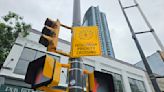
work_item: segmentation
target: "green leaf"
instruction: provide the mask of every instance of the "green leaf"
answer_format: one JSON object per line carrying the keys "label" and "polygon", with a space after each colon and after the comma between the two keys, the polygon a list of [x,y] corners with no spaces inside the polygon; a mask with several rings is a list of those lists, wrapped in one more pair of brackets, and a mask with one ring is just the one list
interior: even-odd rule
{"label": "green leaf", "polygon": [[14,43],[20,32],[21,32],[23,37],[25,37],[29,34],[28,31],[30,28],[31,30],[31,26],[30,24],[26,24],[23,20],[23,17],[22,17],[15,13],[10,11],[7,15],[0,17],[5,21],[3,22],[0,21],[0,63],[2,63],[6,60],[5,59],[10,51],[10,50],[12,47]]}

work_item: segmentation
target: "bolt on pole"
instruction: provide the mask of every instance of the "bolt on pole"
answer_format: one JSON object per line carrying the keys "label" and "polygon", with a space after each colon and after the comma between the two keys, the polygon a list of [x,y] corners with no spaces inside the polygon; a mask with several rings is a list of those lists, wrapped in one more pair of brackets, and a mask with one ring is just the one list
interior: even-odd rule
{"label": "bolt on pole", "polygon": [[124,15],[126,20],[131,32],[132,36],[132,38],[133,38],[136,45],[136,47],[137,47],[143,62],[146,69],[148,73],[150,79],[154,88],[155,92],[161,92],[156,80],[156,79],[149,65],[147,60],[141,47],[135,33],[134,32],[134,31],[127,16],[123,6],[120,0],[118,0],[121,7],[121,9]]}

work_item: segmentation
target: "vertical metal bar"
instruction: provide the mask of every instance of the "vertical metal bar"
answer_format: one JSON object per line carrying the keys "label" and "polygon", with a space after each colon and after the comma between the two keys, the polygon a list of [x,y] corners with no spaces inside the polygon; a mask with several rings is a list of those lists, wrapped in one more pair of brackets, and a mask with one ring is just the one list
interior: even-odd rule
{"label": "vertical metal bar", "polygon": [[139,6],[136,6],[141,14],[141,15],[143,18],[145,22],[149,28],[151,31],[152,29],[152,34],[154,37],[157,43],[163,52],[164,50],[164,46],[163,46],[161,41],[159,39],[155,32],[150,23],[141,9],[139,4],[138,4],[136,0],[134,0],[134,3]]}
{"label": "vertical metal bar", "polygon": [[73,9],[73,26],[81,26],[81,13],[80,4],[80,0],[74,0]]}
{"label": "vertical metal bar", "polygon": [[153,35],[155,39],[162,51],[164,51],[164,47],[162,43],[159,39],[154,30],[153,28],[152,31],[153,29],[152,34]]}
{"label": "vertical metal bar", "polygon": [[136,36],[132,27],[128,18],[124,9],[123,8],[122,4],[120,0],[118,0],[121,7],[121,9],[124,15],[126,20],[131,32],[132,36],[132,38],[133,38],[136,45],[136,47],[137,47],[143,62],[146,69],[148,73],[150,79],[154,88],[155,92],[161,92],[157,83],[155,76],[154,76],[152,71],[150,67],[144,54],[142,49]]}
{"label": "vertical metal bar", "polygon": [[83,85],[82,84],[83,80],[81,79],[83,79],[82,74],[83,76],[82,72],[83,73],[82,65],[82,61],[81,58],[70,58],[69,61],[70,59],[71,68],[69,70],[69,92],[83,92]]}
{"label": "vertical metal bar", "polygon": [[[69,92],[83,92],[83,82],[82,84],[83,80],[83,70],[82,68],[83,62],[81,58],[69,58],[70,64],[71,64],[71,68],[69,70],[69,86],[68,84],[69,88]],[[74,0],[73,13],[73,26],[81,26],[81,19],[80,4],[80,0]]]}
{"label": "vertical metal bar", "polygon": [[134,0],[134,3],[138,5],[136,6],[141,14],[147,25],[150,29],[153,29],[151,25],[146,17],[140,7],[136,0]]}

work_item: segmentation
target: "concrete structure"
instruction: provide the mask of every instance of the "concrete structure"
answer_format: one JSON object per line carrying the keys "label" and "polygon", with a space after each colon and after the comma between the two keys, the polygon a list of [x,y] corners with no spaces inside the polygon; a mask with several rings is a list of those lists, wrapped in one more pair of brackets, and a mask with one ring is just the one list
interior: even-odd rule
{"label": "concrete structure", "polygon": [[[33,30],[27,38],[18,37],[7,58],[1,70],[0,71],[0,90],[4,90],[0,92],[34,92],[31,90],[26,88],[30,88],[30,85],[27,84],[23,82],[27,68],[29,62],[43,55],[46,53],[52,56],[58,60],[62,63],[68,63],[68,57],[62,56],[58,54],[49,52],[47,52],[45,47],[38,43],[38,41],[40,37],[40,32],[36,31],[37,30]],[[92,57],[82,57],[84,63],[84,67],[82,68],[85,68],[91,71],[95,70],[104,72],[112,74],[114,78],[115,90],[117,92],[153,92],[146,76],[146,72],[132,65],[116,59],[108,57],[109,56],[94,56]],[[59,39],[58,45],[57,49],[62,50],[65,52],[69,52],[70,50],[70,43],[61,39]],[[67,69],[63,68],[61,74],[60,86],[64,87],[68,86],[66,82],[67,78]],[[26,90],[24,91],[21,90]]]}
{"label": "concrete structure", "polygon": [[113,48],[110,35],[107,21],[105,13],[101,12],[99,9],[99,7],[93,7],[93,6],[89,8],[86,13],[83,19],[83,26],[88,26],[97,25],[99,28],[99,34],[102,46],[102,51],[103,55],[108,56],[115,57]]}

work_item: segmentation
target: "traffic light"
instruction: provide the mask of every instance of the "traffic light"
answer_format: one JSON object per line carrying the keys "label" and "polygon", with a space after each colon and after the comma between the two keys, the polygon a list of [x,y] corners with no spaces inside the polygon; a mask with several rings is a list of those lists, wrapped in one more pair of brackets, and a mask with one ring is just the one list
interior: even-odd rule
{"label": "traffic light", "polygon": [[53,58],[47,55],[43,56],[29,63],[27,71],[25,78],[25,82],[32,85],[33,90],[34,89],[44,86],[48,86],[50,87],[58,85],[60,78],[60,74],[61,66],[60,62],[57,61]]}
{"label": "traffic light", "polygon": [[58,36],[60,28],[60,24],[59,20],[55,21],[50,20],[52,19],[47,18],[44,25],[45,25],[43,29],[42,30],[42,36],[40,38],[39,43],[40,43],[46,47],[47,47],[47,50],[53,52],[57,49],[56,48],[58,40]]}
{"label": "traffic light", "polygon": [[89,84],[88,87],[89,85],[88,92],[115,92],[114,87],[114,83],[112,75],[110,74],[105,73],[97,71],[92,72],[94,73],[90,73],[88,77],[89,77],[88,80],[89,83],[87,84]]}

